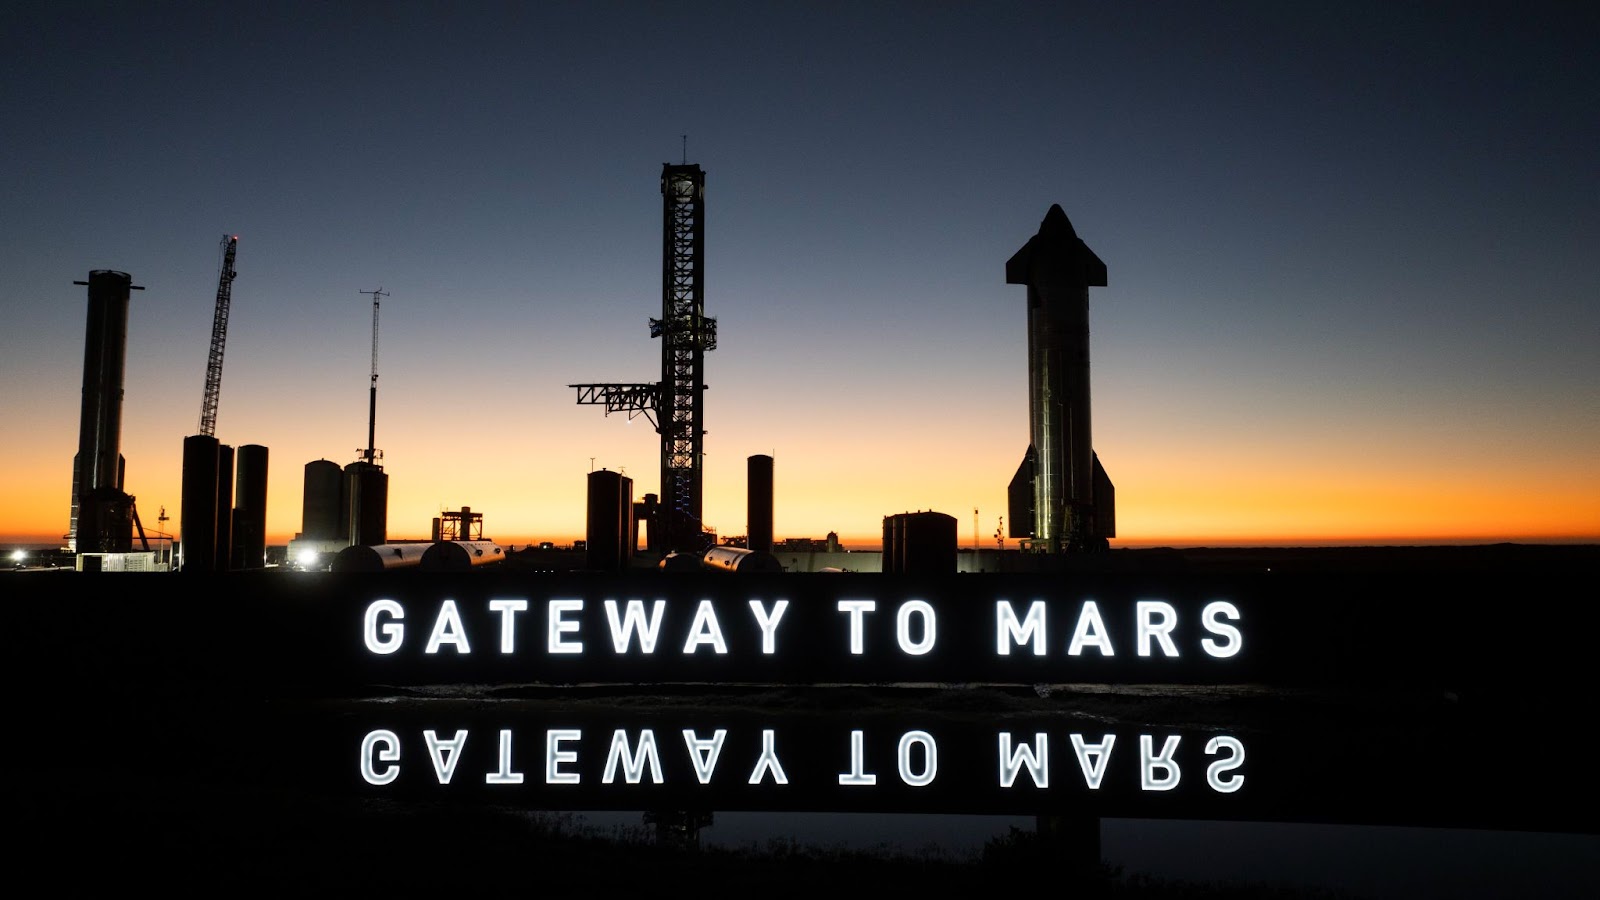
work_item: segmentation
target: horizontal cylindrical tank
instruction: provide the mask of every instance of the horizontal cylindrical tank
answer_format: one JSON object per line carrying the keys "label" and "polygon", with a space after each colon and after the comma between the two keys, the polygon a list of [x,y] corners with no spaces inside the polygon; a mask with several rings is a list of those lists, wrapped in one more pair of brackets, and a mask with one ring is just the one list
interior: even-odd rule
{"label": "horizontal cylindrical tank", "polygon": [[737,547],[717,546],[709,549],[702,555],[701,564],[706,569],[735,572],[783,572],[783,566],[773,554],[766,552]]}
{"label": "horizontal cylindrical tank", "polygon": [[335,572],[369,572],[418,566],[424,553],[433,544],[425,543],[407,543],[402,544],[352,545],[340,550],[331,563],[331,570]]}
{"label": "horizontal cylindrical tank", "polygon": [[703,566],[699,555],[691,553],[683,553],[672,551],[664,555],[658,564],[658,568],[663,571],[700,571]]}
{"label": "horizontal cylindrical tank", "polygon": [[501,562],[505,559],[504,549],[491,541],[439,541],[428,547],[422,554],[419,568],[430,571],[460,571],[483,565]]}

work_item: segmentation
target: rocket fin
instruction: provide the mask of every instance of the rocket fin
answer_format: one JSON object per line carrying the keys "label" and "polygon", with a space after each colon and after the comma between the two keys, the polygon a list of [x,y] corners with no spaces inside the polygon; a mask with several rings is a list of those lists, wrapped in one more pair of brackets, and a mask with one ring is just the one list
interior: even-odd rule
{"label": "rocket fin", "polygon": [[1007,536],[1014,538],[1032,538],[1035,519],[1034,502],[1034,482],[1037,466],[1037,454],[1031,442],[1007,490],[1008,502],[1008,517]]}
{"label": "rocket fin", "polygon": [[1094,519],[1097,536],[1101,538],[1111,538],[1116,536],[1115,502],[1115,491],[1114,486],[1101,464],[1097,454],[1092,452],[1092,495],[1094,499]]}

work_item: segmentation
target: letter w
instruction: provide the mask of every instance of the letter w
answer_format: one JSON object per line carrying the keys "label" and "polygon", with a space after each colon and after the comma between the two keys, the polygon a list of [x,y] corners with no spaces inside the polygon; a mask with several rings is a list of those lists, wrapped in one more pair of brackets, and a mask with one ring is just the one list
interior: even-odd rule
{"label": "letter w", "polygon": [[625,613],[619,622],[617,601],[608,598],[604,603],[615,651],[620,654],[627,654],[632,635],[638,634],[641,651],[645,654],[653,654],[665,605],[665,600],[656,600],[649,618],[646,623],[643,601],[638,599],[628,599]]}

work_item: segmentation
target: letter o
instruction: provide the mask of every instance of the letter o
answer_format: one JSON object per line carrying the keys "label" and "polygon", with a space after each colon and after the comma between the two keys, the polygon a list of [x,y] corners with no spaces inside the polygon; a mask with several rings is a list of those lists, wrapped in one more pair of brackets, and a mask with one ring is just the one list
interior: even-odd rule
{"label": "letter o", "polygon": [[[907,654],[916,655],[926,654],[933,648],[936,638],[936,618],[932,606],[925,601],[918,599],[908,601],[900,606],[896,619],[897,638],[901,650]],[[910,619],[913,614],[922,616],[922,639],[916,642],[912,641],[910,635]]]}
{"label": "letter o", "polygon": [[[908,786],[927,786],[935,779],[937,771],[937,755],[936,744],[932,736],[924,731],[912,731],[904,734],[899,742],[897,752],[899,776]],[[925,752],[925,767],[921,773],[912,773],[910,763],[910,751],[913,744],[922,744]]]}

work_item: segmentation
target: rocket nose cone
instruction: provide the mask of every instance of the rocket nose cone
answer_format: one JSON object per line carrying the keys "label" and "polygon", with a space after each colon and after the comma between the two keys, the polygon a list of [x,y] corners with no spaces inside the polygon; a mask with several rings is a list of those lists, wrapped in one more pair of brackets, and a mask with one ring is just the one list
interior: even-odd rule
{"label": "rocket nose cone", "polygon": [[1068,237],[1076,237],[1075,231],[1063,209],[1059,204],[1053,204],[1042,221],[1039,233],[1053,238]]}

